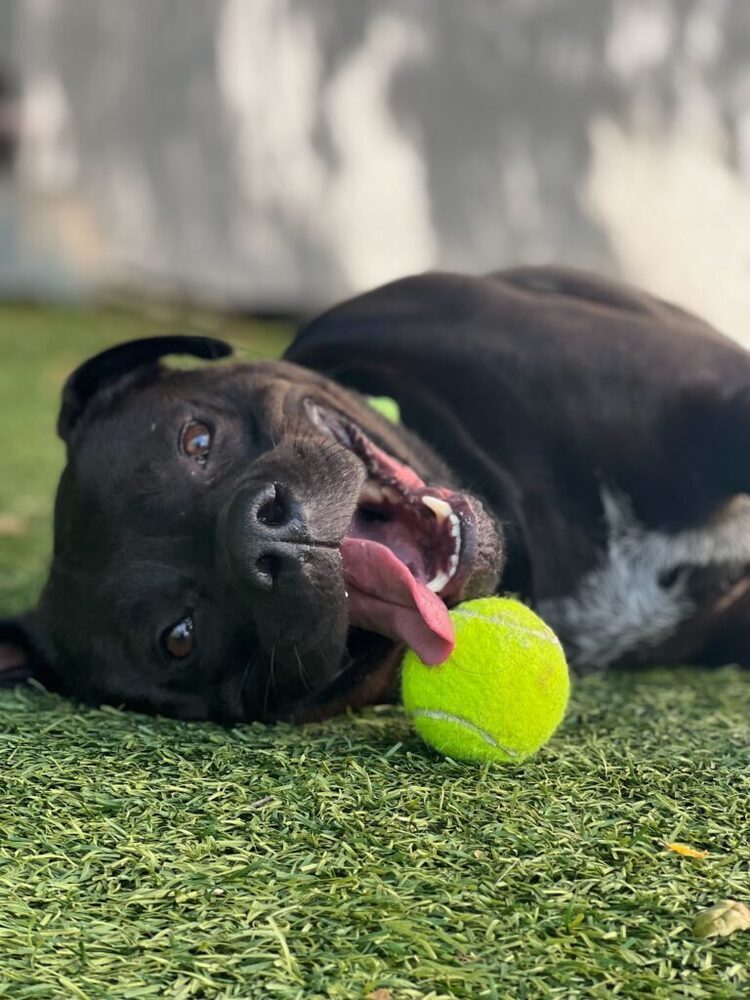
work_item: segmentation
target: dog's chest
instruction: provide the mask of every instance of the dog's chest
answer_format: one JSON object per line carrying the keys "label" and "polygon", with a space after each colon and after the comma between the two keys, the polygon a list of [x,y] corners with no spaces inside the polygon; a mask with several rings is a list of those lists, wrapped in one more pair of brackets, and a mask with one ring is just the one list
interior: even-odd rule
{"label": "dog's chest", "polygon": [[571,595],[540,601],[538,611],[557,632],[565,645],[571,665],[579,669],[590,670],[605,667],[641,650],[652,648],[670,638],[695,611],[697,604],[690,582],[696,572],[709,567],[725,567],[728,575],[750,565],[750,497],[738,497],[726,508],[721,517],[702,527],[672,534],[646,529],[634,516],[628,498],[606,489],[601,493],[608,538],[597,567],[586,575]]}

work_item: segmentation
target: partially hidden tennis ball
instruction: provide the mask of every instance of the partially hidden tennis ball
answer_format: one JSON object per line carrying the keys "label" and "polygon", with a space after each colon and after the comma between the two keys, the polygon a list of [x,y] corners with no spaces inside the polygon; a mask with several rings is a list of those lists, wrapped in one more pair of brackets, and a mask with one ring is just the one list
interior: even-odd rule
{"label": "partially hidden tennis ball", "polygon": [[401,423],[401,417],[400,408],[398,402],[391,397],[385,396],[367,396],[369,406],[392,423],[397,424]]}
{"label": "partially hidden tennis ball", "polygon": [[569,693],[569,674],[563,650],[554,632],[530,609],[515,600],[492,597],[464,602],[451,611],[457,641],[450,659],[438,666],[426,666],[411,649],[405,655],[402,670],[402,692],[404,705],[422,739],[443,754],[457,760],[519,762],[533,754],[549,740],[565,714]]}

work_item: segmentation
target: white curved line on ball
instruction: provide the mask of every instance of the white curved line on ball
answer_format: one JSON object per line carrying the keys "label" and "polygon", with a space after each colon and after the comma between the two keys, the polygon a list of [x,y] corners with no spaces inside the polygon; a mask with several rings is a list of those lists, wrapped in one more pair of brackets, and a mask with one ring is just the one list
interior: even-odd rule
{"label": "white curved line on ball", "polygon": [[513,750],[499,743],[492,734],[469,720],[454,714],[438,710],[416,708],[411,713],[414,718],[425,718],[440,721],[455,723],[465,727],[493,747],[501,750],[510,756],[519,756],[519,751]]}
{"label": "white curved line on ball", "polygon": [[560,647],[559,639],[551,629],[545,631],[518,623],[512,616],[501,613],[496,613],[490,617],[459,607],[452,610],[451,614],[456,617],[466,617],[510,629],[523,635],[527,635],[546,640],[550,644]]}

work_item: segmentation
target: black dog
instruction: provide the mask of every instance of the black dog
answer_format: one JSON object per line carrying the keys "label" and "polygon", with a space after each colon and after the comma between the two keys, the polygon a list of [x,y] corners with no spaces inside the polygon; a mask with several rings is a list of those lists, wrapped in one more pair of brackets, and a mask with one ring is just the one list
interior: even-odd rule
{"label": "black dog", "polygon": [[[208,359],[229,354],[227,345],[207,338],[171,337],[132,342],[105,352],[75,371],[65,387],[58,429],[69,451],[56,502],[54,556],[48,583],[34,612],[0,626],[0,663],[11,680],[29,673],[80,697],[198,719],[310,718],[393,696],[401,646],[408,642],[428,663],[444,660],[453,639],[445,605],[500,589],[532,602],[559,632],[574,668],[589,669],[615,664],[750,662],[750,400],[749,353],[693,317],[656,299],[581,274],[549,269],[524,269],[481,278],[432,273],[399,281],[336,307],[303,330],[281,362],[171,370],[158,363],[164,354],[185,353]],[[393,426],[353,391],[397,398],[404,426]]]}

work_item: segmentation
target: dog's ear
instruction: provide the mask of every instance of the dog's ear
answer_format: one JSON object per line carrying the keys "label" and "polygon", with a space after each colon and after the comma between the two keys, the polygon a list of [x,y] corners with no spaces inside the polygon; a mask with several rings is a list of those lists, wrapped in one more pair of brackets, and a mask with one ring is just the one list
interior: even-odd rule
{"label": "dog's ear", "polygon": [[228,343],[211,337],[179,335],[168,335],[130,341],[105,350],[85,362],[70,375],[64,386],[57,427],[59,436],[67,442],[73,429],[89,403],[97,394],[136,373],[154,368],[159,359],[169,354],[188,355],[207,360],[215,360],[231,355],[234,351]]}
{"label": "dog's ear", "polygon": [[0,687],[8,687],[25,682],[35,677],[51,689],[58,688],[52,670],[42,649],[43,644],[35,626],[35,612],[12,618],[0,619]]}

